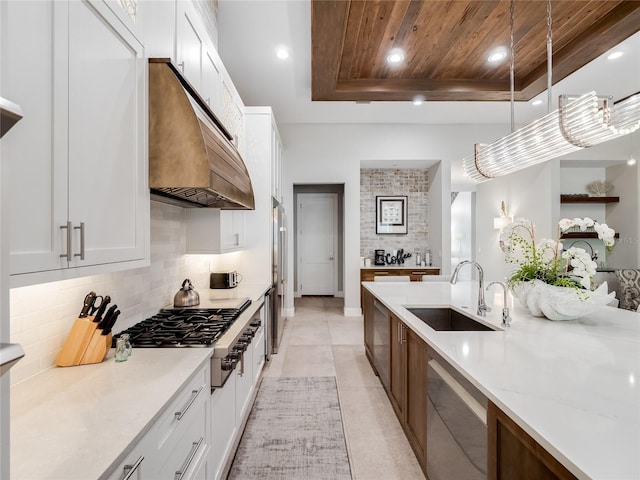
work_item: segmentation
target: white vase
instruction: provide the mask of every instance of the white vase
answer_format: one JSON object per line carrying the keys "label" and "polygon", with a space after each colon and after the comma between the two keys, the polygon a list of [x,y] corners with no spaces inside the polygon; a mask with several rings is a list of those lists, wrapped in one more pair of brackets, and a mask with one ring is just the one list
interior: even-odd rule
{"label": "white vase", "polygon": [[615,296],[615,292],[608,293],[606,281],[594,291],[549,285],[539,280],[528,282],[522,282],[511,289],[522,305],[526,307],[533,316],[542,317],[557,321],[562,320],[573,320],[588,314],[609,303]]}

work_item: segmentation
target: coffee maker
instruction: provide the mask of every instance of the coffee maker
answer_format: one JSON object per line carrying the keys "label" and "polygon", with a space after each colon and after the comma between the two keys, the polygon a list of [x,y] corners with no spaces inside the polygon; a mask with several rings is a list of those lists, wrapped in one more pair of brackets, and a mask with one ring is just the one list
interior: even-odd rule
{"label": "coffee maker", "polygon": [[385,250],[380,249],[376,249],[375,252],[374,261],[374,265],[381,266],[385,265]]}

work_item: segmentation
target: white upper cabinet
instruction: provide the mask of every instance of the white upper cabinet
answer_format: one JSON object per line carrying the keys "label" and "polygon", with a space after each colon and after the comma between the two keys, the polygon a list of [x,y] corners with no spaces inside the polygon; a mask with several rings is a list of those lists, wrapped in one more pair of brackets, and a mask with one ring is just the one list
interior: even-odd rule
{"label": "white upper cabinet", "polygon": [[196,90],[201,91],[202,87],[202,76],[203,36],[204,32],[198,26],[198,20],[194,10],[190,2],[177,2],[177,9],[176,34],[176,56],[177,66]]}
{"label": "white upper cabinet", "polygon": [[[141,45],[105,2],[72,1],[68,2],[3,2],[2,7],[11,28],[2,32],[2,89],[23,106],[26,114],[18,134],[2,145],[11,182],[8,188],[11,271],[13,275],[119,263],[111,268],[131,268],[131,261],[144,261],[148,255],[149,203],[146,161],[146,66]],[[66,273],[58,278],[65,278],[93,273],[83,268],[81,273]],[[39,280],[22,277],[16,284],[34,283]]]}
{"label": "white upper cabinet", "polygon": [[245,248],[245,212],[240,210],[226,210],[203,208],[187,208],[186,213],[186,253],[195,254],[215,254],[232,252],[241,250]]}
{"label": "white upper cabinet", "polygon": [[219,116],[221,111],[221,75],[213,53],[209,50],[205,50],[203,53],[202,74],[202,96],[205,101],[217,116]]}
{"label": "white upper cabinet", "polygon": [[[246,126],[248,142],[252,146],[248,149],[247,156],[249,164],[259,169],[259,178],[271,181],[267,183],[271,197],[275,198],[278,202],[283,203],[282,180],[283,147],[273,112],[270,107],[246,107]],[[258,187],[254,186],[254,190],[258,197]],[[267,198],[269,205],[271,207],[271,199]]]}

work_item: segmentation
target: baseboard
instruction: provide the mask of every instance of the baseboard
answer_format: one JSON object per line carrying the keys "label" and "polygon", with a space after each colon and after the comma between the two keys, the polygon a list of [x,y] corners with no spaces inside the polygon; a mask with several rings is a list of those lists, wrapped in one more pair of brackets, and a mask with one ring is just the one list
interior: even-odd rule
{"label": "baseboard", "polygon": [[354,317],[361,316],[362,312],[361,308],[352,308],[344,307],[343,312],[344,310],[344,316],[347,317]]}

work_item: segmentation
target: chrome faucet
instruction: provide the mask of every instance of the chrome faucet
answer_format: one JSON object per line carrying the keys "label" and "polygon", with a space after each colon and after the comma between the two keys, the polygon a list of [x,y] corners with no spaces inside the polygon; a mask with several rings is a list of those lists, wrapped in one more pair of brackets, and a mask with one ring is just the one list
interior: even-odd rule
{"label": "chrome faucet", "polygon": [[481,266],[477,262],[468,260],[463,260],[456,266],[452,275],[450,282],[451,284],[455,284],[457,281],[458,274],[461,267],[467,264],[471,264],[477,268],[479,273],[479,285],[478,298],[477,315],[482,316],[486,316],[486,312],[490,312],[490,308],[486,305],[485,301],[483,279],[483,270]]}
{"label": "chrome faucet", "polygon": [[507,306],[507,288],[505,284],[501,282],[494,281],[489,283],[486,288],[487,292],[492,285],[498,285],[502,287],[503,291],[503,299],[502,320],[502,326],[508,328],[510,325],[511,319],[509,309]]}

